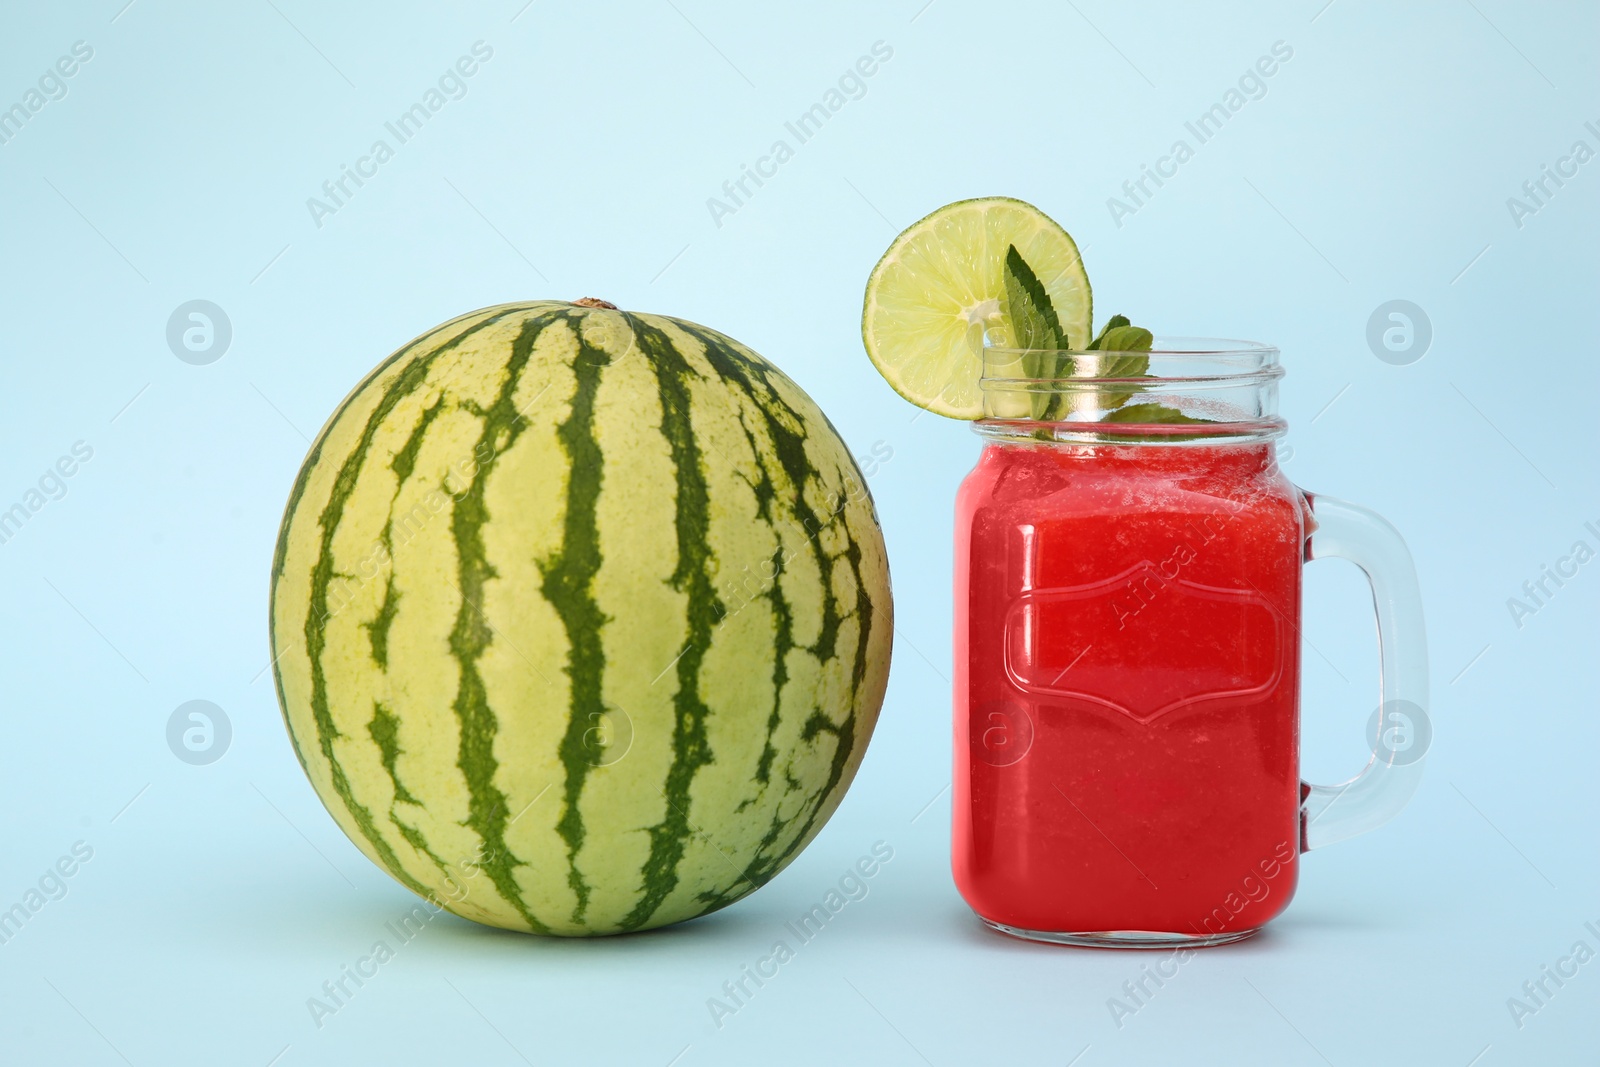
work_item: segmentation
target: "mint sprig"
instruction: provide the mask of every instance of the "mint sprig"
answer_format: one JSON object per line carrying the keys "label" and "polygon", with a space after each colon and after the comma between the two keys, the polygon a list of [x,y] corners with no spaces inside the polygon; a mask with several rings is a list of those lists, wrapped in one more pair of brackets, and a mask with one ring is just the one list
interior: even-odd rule
{"label": "mint sprig", "polygon": [[1013,346],[1020,349],[1053,350],[1070,349],[1070,342],[1045,287],[1014,245],[1010,245],[1005,260],[1005,286]]}
{"label": "mint sprig", "polygon": [[[1041,379],[1058,379],[1073,376],[1076,361],[1065,352],[1072,347],[1044,285],[1014,245],[1009,245],[1005,261],[1006,312],[1013,346],[1033,351],[1024,366],[1026,376]],[[1099,358],[1094,377],[1124,379],[1144,378],[1148,373],[1153,334],[1148,329],[1133,326],[1127,316],[1113,314],[1085,350],[1114,354]],[[1106,412],[1102,421],[1125,423],[1188,423],[1207,422],[1160,403],[1127,404],[1141,387],[1135,386],[1115,391],[1101,391],[1096,404]],[[1065,396],[1058,392],[1043,398],[1042,411],[1036,397],[1035,417],[1045,422],[1057,418],[1065,404]]]}
{"label": "mint sprig", "polygon": [[[1040,354],[1025,357],[1024,373],[1030,378],[1057,379],[1072,376],[1075,363],[1070,356],[1045,354],[1070,349],[1071,343],[1044,285],[1014,245],[1009,245],[1005,261],[1005,292],[1012,344],[1019,349],[1034,350]],[[1035,408],[1043,398],[1043,409],[1035,412],[1037,419],[1046,420],[1053,418],[1063,398],[1058,394],[1035,398]]]}

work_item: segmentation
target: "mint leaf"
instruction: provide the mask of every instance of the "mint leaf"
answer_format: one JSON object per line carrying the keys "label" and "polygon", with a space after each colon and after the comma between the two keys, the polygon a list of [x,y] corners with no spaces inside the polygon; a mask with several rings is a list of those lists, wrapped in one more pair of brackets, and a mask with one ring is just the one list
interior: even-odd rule
{"label": "mint leaf", "polygon": [[1137,404],[1126,405],[1106,413],[1100,421],[1115,423],[1168,424],[1195,424],[1213,421],[1188,415],[1167,405],[1156,402],[1145,402]]}
{"label": "mint leaf", "polygon": [[[1024,349],[1061,351],[1070,348],[1070,342],[1043,284],[1014,245],[1009,245],[1005,261],[1005,289],[1013,346]],[[1071,377],[1074,363],[1070,356],[1043,353],[1027,358],[1026,372],[1031,378],[1052,379]],[[1050,394],[1034,396],[1034,417],[1047,421],[1055,417],[1064,399],[1061,395]]]}
{"label": "mint leaf", "polygon": [[1010,245],[1005,259],[1005,286],[1013,346],[1024,349],[1067,349],[1070,345],[1045,287],[1014,245]]}
{"label": "mint leaf", "polygon": [[1107,335],[1111,330],[1124,327],[1128,327],[1132,324],[1128,318],[1120,314],[1112,316],[1102,328],[1100,332],[1088,345],[1087,349],[1092,351],[1101,349]]}
{"label": "mint leaf", "polygon": [[[1090,346],[1092,350],[1121,353],[1146,353],[1153,345],[1153,334],[1145,328],[1132,326],[1128,317],[1114,314],[1107,322]],[[1148,375],[1149,356],[1140,354],[1106,356],[1097,370],[1097,376],[1107,378],[1139,378]],[[1134,395],[1137,388],[1118,392],[1103,392],[1099,397],[1100,407],[1108,409],[1118,408]]]}
{"label": "mint leaf", "polygon": [[[1125,424],[1208,424],[1215,421],[1187,415],[1177,409],[1158,402],[1144,402],[1136,404],[1129,404],[1108,412],[1102,418],[1102,423]],[[1118,443],[1123,442],[1134,443],[1149,440],[1149,434],[1120,434],[1110,431],[1102,431],[1103,440]],[[1167,441],[1196,440],[1209,436],[1204,433],[1168,433],[1160,436]]]}
{"label": "mint leaf", "polygon": [[1150,330],[1129,325],[1121,325],[1104,329],[1099,339],[1099,350],[1110,352],[1148,352],[1153,344],[1153,336]]}

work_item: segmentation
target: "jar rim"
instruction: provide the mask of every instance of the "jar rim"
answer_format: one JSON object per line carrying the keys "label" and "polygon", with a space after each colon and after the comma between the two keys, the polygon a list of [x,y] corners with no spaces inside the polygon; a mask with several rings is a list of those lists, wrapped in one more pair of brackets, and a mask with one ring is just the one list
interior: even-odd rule
{"label": "jar rim", "polygon": [[[1165,380],[1208,380],[1266,375],[1279,378],[1284,374],[1278,347],[1263,343],[1236,339],[1159,336],[1148,351],[1121,353],[1081,349],[1050,350],[986,345],[981,352],[982,380],[1018,381],[1079,380],[1127,381],[1154,378]],[[1007,372],[1012,368],[1047,366],[1044,356],[1057,361],[1069,356],[1074,362],[1106,359],[1121,354],[1136,355],[1149,358],[1146,372],[1133,378],[1099,376],[1091,373],[1054,376],[1019,375]]]}
{"label": "jar rim", "polygon": [[983,395],[983,413],[976,427],[983,436],[1014,439],[1019,436],[1056,441],[1127,441],[1131,439],[1162,443],[1274,438],[1283,434],[1286,425],[1276,412],[1277,383],[1285,374],[1278,347],[1245,340],[1165,336],[1156,338],[1148,351],[1049,350],[985,346],[978,386]]}
{"label": "jar rim", "polygon": [[[1275,364],[1282,353],[1277,346],[1259,341],[1240,341],[1234,338],[1187,338],[1183,336],[1158,336],[1149,348],[1137,354],[1188,359],[1197,362],[1204,360],[1236,360],[1263,366]],[[1016,362],[1032,355],[1086,355],[1097,358],[1116,353],[1090,349],[1024,349],[987,343],[982,349],[983,362]]]}
{"label": "jar rim", "polygon": [[[1159,335],[1154,340],[1151,351],[1156,353],[1190,355],[1279,354],[1279,347],[1262,342],[1230,338],[1217,338],[1188,335]],[[1053,351],[1049,349],[1033,349],[991,345],[985,347],[1005,351]],[[1062,351],[1090,354],[1096,354],[1093,350],[1070,349]]]}

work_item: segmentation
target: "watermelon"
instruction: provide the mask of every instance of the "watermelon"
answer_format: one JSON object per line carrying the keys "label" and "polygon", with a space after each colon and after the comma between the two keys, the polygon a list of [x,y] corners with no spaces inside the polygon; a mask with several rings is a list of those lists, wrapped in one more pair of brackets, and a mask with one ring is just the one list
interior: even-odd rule
{"label": "watermelon", "polygon": [[648,929],[710,913],[754,891],[786,866],[831,817],[861,762],[884,696],[891,651],[892,611],[886,555],[873,504],[852,456],[826,417],[797,385],[754,351],[704,326],[588,300],[508,304],[468,313],[424,334],[384,361],[343,401],[319,434],[290,492],[272,566],[270,628],[277,695],[299,763],[337,824],[372,861],[415,893],[472,921],[534,933],[579,936]]}

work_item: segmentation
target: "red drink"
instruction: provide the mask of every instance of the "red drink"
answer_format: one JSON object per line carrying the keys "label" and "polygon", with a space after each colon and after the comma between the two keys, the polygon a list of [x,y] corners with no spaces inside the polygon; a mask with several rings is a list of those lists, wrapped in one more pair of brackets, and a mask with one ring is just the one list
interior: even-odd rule
{"label": "red drink", "polygon": [[954,875],[961,894],[983,919],[1013,932],[1092,942],[1220,941],[1246,935],[1282,911],[1295,889],[1301,845],[1298,728],[1300,574],[1307,531],[1302,495],[1278,471],[1271,442],[1259,439],[1230,444],[1076,444],[1019,440],[989,444],[960,490],[956,513]]}

